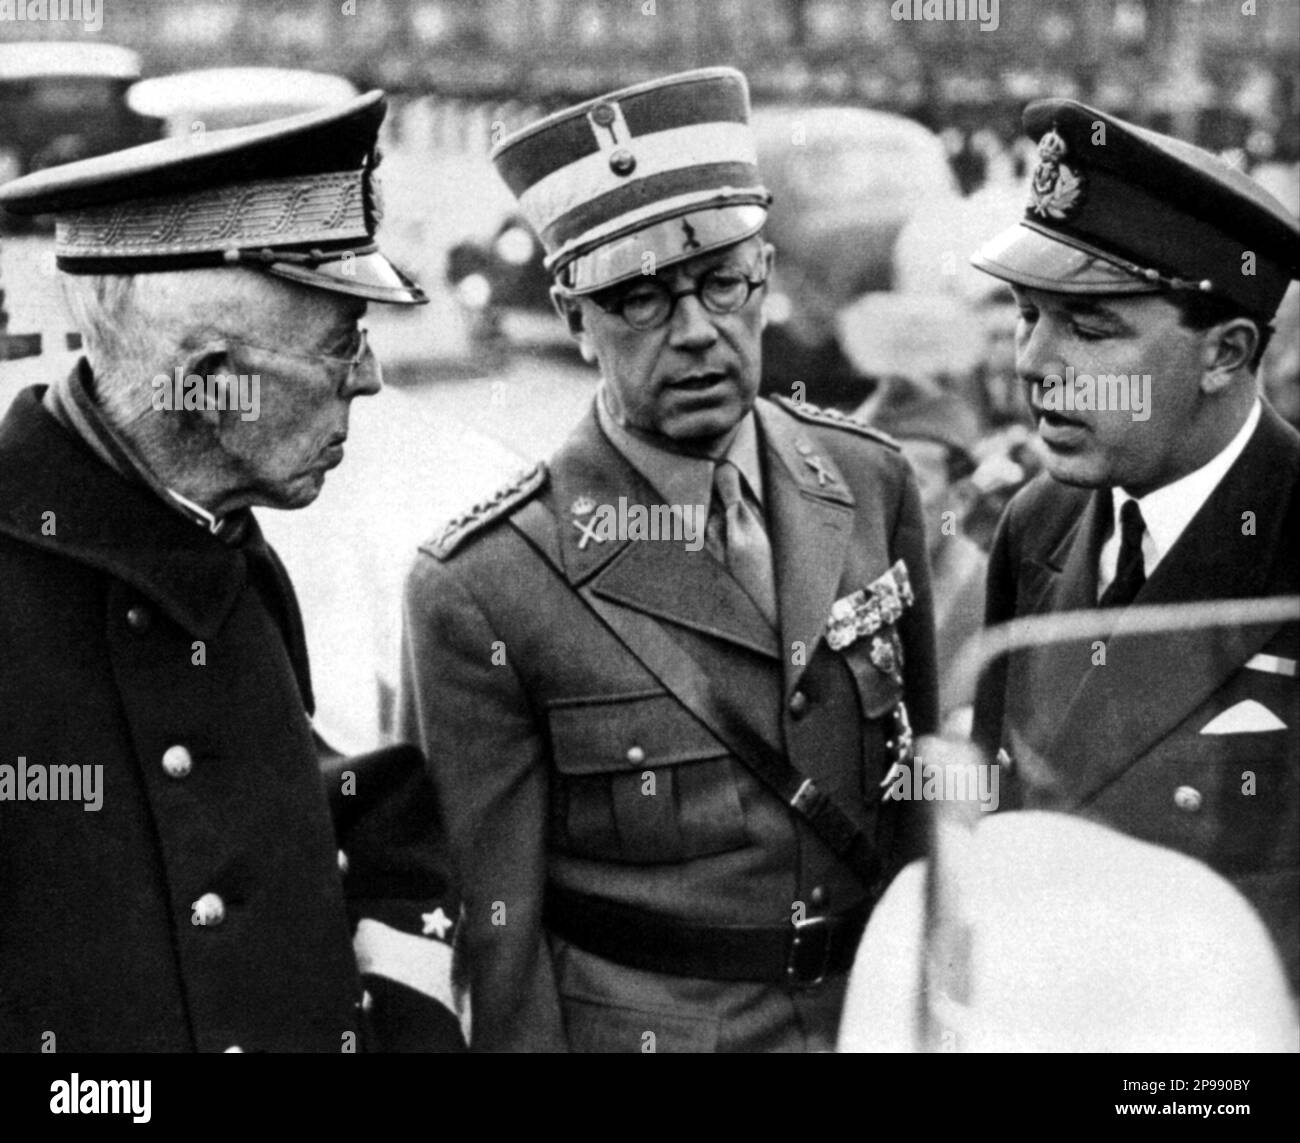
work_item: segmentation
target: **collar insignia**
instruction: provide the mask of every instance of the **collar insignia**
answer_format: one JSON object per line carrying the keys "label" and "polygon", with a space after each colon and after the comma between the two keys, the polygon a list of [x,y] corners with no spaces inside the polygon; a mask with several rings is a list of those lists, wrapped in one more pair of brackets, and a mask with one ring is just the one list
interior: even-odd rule
{"label": "collar insignia", "polygon": [[606,537],[599,528],[605,522],[603,516],[593,516],[588,520],[574,519],[573,524],[581,533],[578,543],[579,550],[584,550],[590,540],[598,544],[603,543]]}
{"label": "collar insignia", "polygon": [[819,487],[825,487],[828,483],[835,484],[835,476],[818,455],[814,454],[804,455],[804,464],[816,473]]}

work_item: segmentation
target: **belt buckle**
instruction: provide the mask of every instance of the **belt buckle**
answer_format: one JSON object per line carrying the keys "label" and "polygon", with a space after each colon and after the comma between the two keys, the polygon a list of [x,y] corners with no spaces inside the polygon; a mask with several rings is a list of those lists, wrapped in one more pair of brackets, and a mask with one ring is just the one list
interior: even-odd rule
{"label": "belt buckle", "polygon": [[805,818],[813,816],[822,808],[826,801],[826,794],[810,779],[805,778],[789,801],[790,807]]}
{"label": "belt buckle", "polygon": [[[829,916],[818,916],[794,921],[794,932],[787,957],[785,973],[787,984],[813,988],[824,981],[829,965],[831,948]],[[815,965],[815,973],[807,972]]]}

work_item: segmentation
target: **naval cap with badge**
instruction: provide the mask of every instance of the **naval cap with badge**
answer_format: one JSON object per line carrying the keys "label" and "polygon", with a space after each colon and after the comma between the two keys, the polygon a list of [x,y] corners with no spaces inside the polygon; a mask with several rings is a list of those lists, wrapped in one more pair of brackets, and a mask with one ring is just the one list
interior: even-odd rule
{"label": "naval cap with badge", "polygon": [[428,301],[424,293],[380,252],[374,238],[381,212],[374,172],[378,132],[387,110],[383,92],[372,91],[343,104],[255,125],[168,139],[31,173],[0,188],[0,205],[15,214],[53,214],[56,226],[55,252],[58,269],[70,274],[134,274],[239,264],[319,289],[386,303],[413,305]]}
{"label": "naval cap with badge", "polygon": [[1030,103],[1023,115],[1024,132],[1039,146],[1023,220],[984,245],[971,258],[972,265],[1009,283],[1055,292],[1077,294],[1135,294],[1175,290],[1200,292],[1225,299],[1265,325],[1272,318],[1291,280],[1300,276],[1300,225],[1286,207],[1251,178],[1196,145],[1138,126],[1072,100],[1053,98]]}
{"label": "naval cap with badge", "polygon": [[693,70],[628,87],[560,111],[505,138],[493,149],[491,158],[547,252],[546,265],[563,291],[574,296],[594,293],[647,272],[740,242],[762,230],[771,196],[759,179],[746,78],[736,69],[718,67]]}

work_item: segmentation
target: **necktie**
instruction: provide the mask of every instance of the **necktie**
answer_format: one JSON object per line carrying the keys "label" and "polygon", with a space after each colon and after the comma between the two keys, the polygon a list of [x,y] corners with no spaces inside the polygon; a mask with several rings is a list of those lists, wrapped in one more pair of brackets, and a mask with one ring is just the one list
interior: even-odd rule
{"label": "necktie", "polygon": [[1139,592],[1146,580],[1142,548],[1142,540],[1145,529],[1145,524],[1137,501],[1130,499],[1123,504],[1120,514],[1121,532],[1121,545],[1115,578],[1099,599],[1099,607],[1118,607],[1127,606]]}
{"label": "necktie", "polygon": [[725,561],[728,568],[768,621],[775,627],[777,618],[777,609],[770,542],[760,519],[746,502],[742,489],[740,471],[733,463],[724,460],[717,463],[714,473],[714,489],[725,511]]}

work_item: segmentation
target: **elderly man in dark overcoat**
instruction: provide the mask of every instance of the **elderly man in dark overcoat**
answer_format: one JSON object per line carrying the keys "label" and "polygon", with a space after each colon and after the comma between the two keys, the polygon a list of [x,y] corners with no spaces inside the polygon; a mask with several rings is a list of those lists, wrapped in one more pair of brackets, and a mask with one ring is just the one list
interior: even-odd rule
{"label": "elderly man in dark overcoat", "polygon": [[435,841],[432,795],[415,750],[399,748],[353,760],[332,756],[313,735],[311,686],[301,620],[289,580],[249,509],[255,504],[290,509],[310,504],[342,457],[351,400],[380,390],[379,370],[359,324],[369,301],[412,305],[424,298],[376,249],[371,167],[385,100],[375,91],[343,106],[259,126],[156,144],[30,175],[0,191],[10,211],[55,214],[57,261],[87,354],[63,383],[21,391],[0,426],[0,993],[0,1051],[353,1051],[369,1048],[455,1048],[462,1040],[451,1006],[449,941],[457,910]]}

